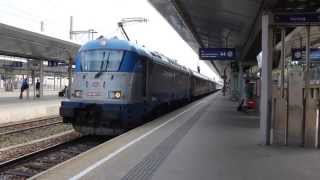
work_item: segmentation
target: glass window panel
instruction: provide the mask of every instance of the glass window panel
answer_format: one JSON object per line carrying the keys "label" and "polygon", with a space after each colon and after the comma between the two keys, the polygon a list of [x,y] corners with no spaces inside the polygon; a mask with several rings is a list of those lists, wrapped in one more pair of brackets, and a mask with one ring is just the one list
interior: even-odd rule
{"label": "glass window panel", "polygon": [[81,67],[81,71],[86,72],[101,72],[114,71],[118,71],[123,57],[123,51],[115,50],[96,50],[92,51],[86,51],[81,53],[81,57],[80,61]]}

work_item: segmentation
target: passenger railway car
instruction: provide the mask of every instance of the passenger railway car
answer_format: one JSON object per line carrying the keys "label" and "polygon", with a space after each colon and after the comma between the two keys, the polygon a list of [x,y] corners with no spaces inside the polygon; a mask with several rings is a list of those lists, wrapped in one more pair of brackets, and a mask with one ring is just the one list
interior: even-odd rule
{"label": "passenger railway car", "polygon": [[117,39],[108,39],[101,37],[96,40],[90,41],[81,47],[76,57],[76,70],[71,90],[72,95],[71,99],[62,102],[60,109],[60,114],[63,118],[64,122],[72,124],[76,130],[84,134],[106,135],[118,133],[128,128],[141,123],[149,116],[159,109],[188,102],[195,98],[208,94],[215,90],[215,83],[209,79],[183,66],[177,64],[176,61],[166,57],[156,52],[152,52],[131,42]]}

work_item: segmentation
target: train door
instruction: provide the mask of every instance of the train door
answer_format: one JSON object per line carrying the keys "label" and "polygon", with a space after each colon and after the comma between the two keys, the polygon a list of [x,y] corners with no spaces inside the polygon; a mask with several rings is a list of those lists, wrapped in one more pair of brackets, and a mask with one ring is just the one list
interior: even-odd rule
{"label": "train door", "polygon": [[143,67],[142,74],[143,74],[142,83],[142,94],[144,98],[147,102],[151,102],[151,84],[150,86],[151,80],[151,65],[152,65],[150,60],[148,58],[144,57],[143,57],[141,62]]}

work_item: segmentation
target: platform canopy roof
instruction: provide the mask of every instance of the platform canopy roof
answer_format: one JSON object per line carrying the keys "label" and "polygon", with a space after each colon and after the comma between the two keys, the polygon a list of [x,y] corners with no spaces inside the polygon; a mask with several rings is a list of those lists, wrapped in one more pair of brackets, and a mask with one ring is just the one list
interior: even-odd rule
{"label": "platform canopy roof", "polygon": [[[225,47],[236,48],[237,52],[237,61],[250,65],[256,63],[256,56],[261,50],[261,17],[265,11],[289,10],[287,11],[306,9],[311,10],[315,7],[319,7],[320,1],[318,0],[148,0],[165,18],[188,44],[189,44],[197,54],[199,47],[208,47],[221,48]],[[221,76],[227,62],[216,61],[214,62],[209,62]]]}
{"label": "platform canopy roof", "polygon": [[42,34],[36,33],[0,23],[0,54],[3,55],[13,56],[38,60],[51,60],[68,61],[71,56],[73,58],[81,45],[70,42],[48,36]]}

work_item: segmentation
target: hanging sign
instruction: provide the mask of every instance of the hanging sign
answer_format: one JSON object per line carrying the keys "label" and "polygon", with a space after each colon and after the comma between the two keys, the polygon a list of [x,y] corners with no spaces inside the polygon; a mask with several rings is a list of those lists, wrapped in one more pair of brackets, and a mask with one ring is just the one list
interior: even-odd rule
{"label": "hanging sign", "polygon": [[[293,49],[292,50],[292,61],[304,61],[306,58],[306,53],[305,48],[295,48]],[[311,48],[310,51],[310,60],[313,61],[320,61],[320,48]]]}
{"label": "hanging sign", "polygon": [[286,24],[291,25],[289,24],[296,25],[301,25],[301,26],[305,25],[320,24],[320,13],[314,12],[312,13],[283,13],[275,14],[274,17],[274,22],[277,24]]}
{"label": "hanging sign", "polygon": [[200,48],[199,51],[199,58],[202,60],[235,60],[236,58],[236,52],[235,48]]}

